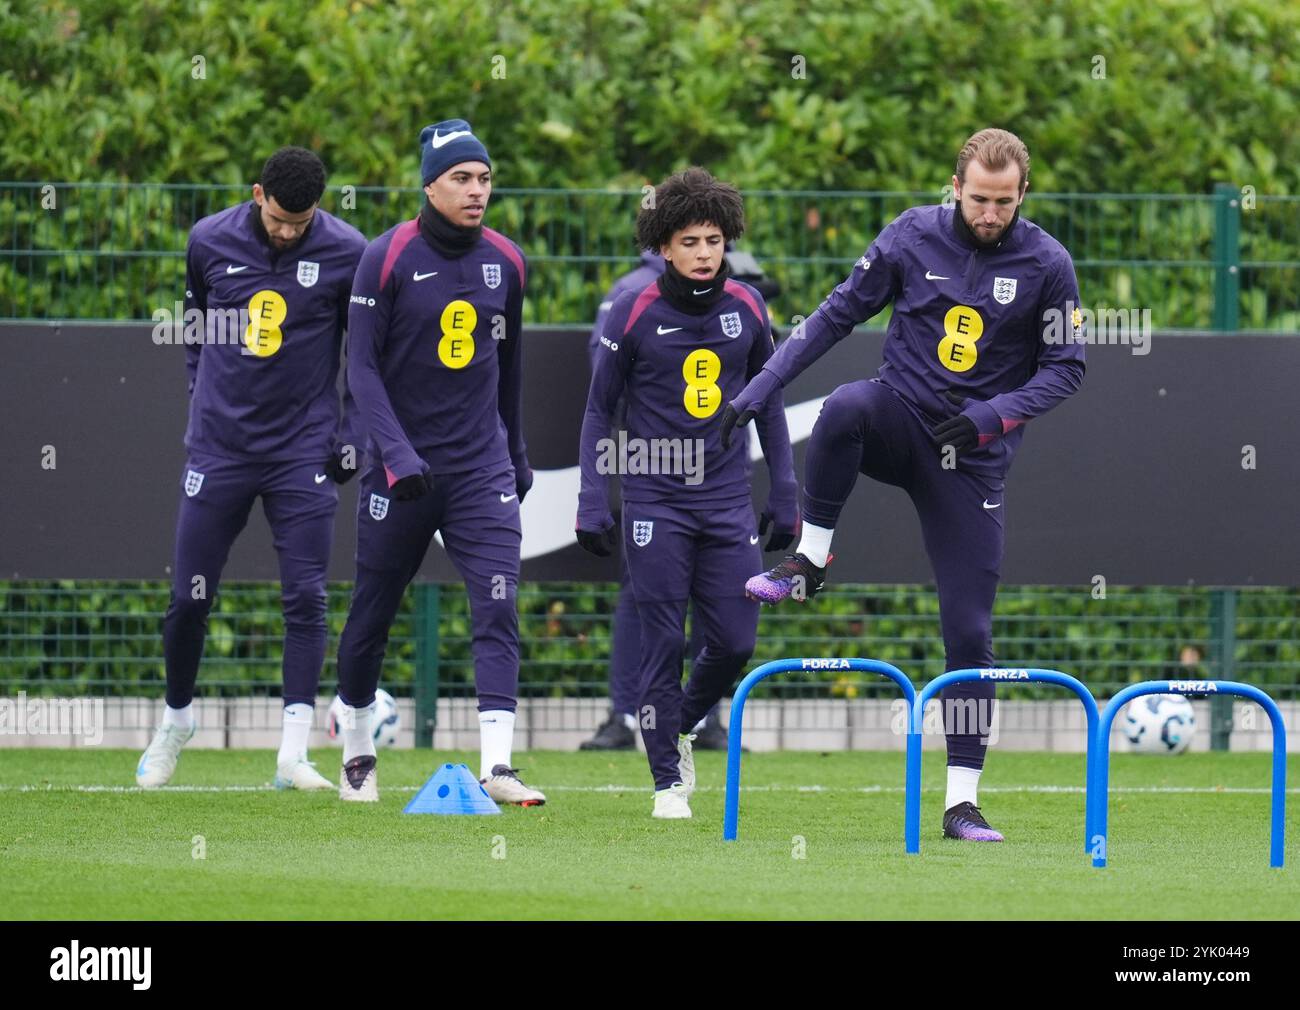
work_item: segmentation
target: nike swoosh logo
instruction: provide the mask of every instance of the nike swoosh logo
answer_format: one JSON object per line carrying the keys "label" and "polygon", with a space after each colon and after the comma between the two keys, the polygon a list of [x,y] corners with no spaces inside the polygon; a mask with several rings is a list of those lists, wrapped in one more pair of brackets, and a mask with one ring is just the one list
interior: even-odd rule
{"label": "nike swoosh logo", "polygon": [[247,265],[239,266],[228,265],[226,269],[226,274],[232,274],[240,272],[247,269]]}
{"label": "nike swoosh logo", "polygon": [[928,269],[925,275],[925,279],[933,281],[950,279],[949,277],[932,274]]}
{"label": "nike swoosh logo", "polygon": [[665,328],[661,326],[657,326],[657,332],[660,336],[669,333],[678,331],[682,329],[682,327]]}
{"label": "nike swoosh logo", "polygon": [[439,272],[436,271],[422,274],[418,272],[413,273],[413,280],[417,282],[430,277],[434,276]]}
{"label": "nike swoosh logo", "polygon": [[440,136],[436,130],[430,141],[431,145],[434,149],[438,149],[446,144],[459,137],[472,135],[470,130],[462,130],[460,131],[454,131],[448,134]]}
{"label": "nike swoosh logo", "polygon": [[984,509],[989,510],[994,509],[1000,507],[1001,503],[989,504],[986,498],[983,502]]}
{"label": "nike swoosh logo", "polygon": [[758,535],[754,535],[749,538],[751,545],[755,545],[758,543],[759,539]]}
{"label": "nike swoosh logo", "polygon": [[313,477],[316,484],[322,484],[327,479],[327,475],[323,474],[317,474]]}
{"label": "nike swoosh logo", "polygon": [[[520,509],[523,536],[520,559],[526,560],[543,556],[574,546],[573,517],[577,512],[581,478],[580,469],[577,465],[558,469],[534,470],[534,483]],[[785,412],[791,445],[809,439],[826,397],[818,398],[787,406]],[[749,454],[752,461],[762,460],[762,449],[757,439],[749,439]],[[440,533],[435,533],[434,540],[441,545]]]}
{"label": "nike swoosh logo", "polygon": [[513,494],[510,495],[500,494],[500,500],[502,503],[506,503],[514,499],[516,496]]}
{"label": "nike swoosh logo", "polygon": [[700,290],[693,289],[693,294],[698,296],[705,294],[711,291],[712,287]]}

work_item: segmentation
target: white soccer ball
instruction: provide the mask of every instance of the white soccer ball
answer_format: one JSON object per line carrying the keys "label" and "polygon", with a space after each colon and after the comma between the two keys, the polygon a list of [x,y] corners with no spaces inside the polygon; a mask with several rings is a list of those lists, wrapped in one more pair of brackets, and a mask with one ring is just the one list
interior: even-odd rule
{"label": "white soccer ball", "polygon": [[[372,720],[372,734],[376,749],[395,747],[400,726],[400,715],[396,701],[389,693],[382,689],[376,689],[375,710]],[[336,696],[329,708],[327,719],[327,731],[329,739],[336,739],[340,734],[340,724],[345,706],[341,698]]]}
{"label": "white soccer ball", "polygon": [[1126,707],[1126,716],[1123,727],[1124,734],[1132,746],[1132,750],[1139,753],[1180,754],[1187,749],[1195,728],[1195,719],[1192,703],[1183,695],[1147,695],[1132,700]]}

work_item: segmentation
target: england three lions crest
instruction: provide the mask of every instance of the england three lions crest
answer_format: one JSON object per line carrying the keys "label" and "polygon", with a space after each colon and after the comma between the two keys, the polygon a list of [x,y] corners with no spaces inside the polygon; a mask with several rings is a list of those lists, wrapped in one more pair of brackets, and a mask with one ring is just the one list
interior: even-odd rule
{"label": "england three lions crest", "polygon": [[187,471],[184,482],[184,488],[185,494],[189,497],[194,497],[200,490],[204,480],[204,474],[198,472],[191,469]]}
{"label": "england three lions crest", "polygon": [[633,541],[636,546],[643,547],[647,545],[652,539],[653,527],[653,521],[634,521],[633,530]]}
{"label": "england three lions crest", "polygon": [[319,276],[319,263],[310,261],[299,261],[297,275],[297,279],[301,286],[308,288],[315,285]]}
{"label": "england three lions crest", "polygon": [[386,517],[389,507],[389,499],[372,493],[369,500],[369,513],[371,517],[377,521],[381,521]]}
{"label": "england three lions crest", "polygon": [[1017,287],[1017,279],[1000,277],[995,277],[993,288],[994,299],[1000,304],[1008,304],[1014,300]]}
{"label": "england three lions crest", "polygon": [[482,264],[483,277],[485,285],[490,289],[494,289],[500,286],[502,276],[500,263]]}
{"label": "england three lions crest", "polygon": [[738,312],[732,312],[720,315],[720,320],[722,331],[728,338],[734,339],[740,335],[742,331],[742,323]]}

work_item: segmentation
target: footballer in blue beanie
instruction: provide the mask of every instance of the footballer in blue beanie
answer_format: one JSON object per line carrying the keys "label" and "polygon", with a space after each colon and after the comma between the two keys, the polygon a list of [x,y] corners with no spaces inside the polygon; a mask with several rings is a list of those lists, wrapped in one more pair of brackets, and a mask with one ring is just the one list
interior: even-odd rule
{"label": "footballer in blue beanie", "polygon": [[480,735],[480,784],[493,801],[528,806],[544,804],[545,794],[522,783],[512,760],[519,673],[520,636],[516,601],[522,538],[520,507],[533,482],[522,428],[522,310],[528,264],[518,244],[482,223],[492,190],[492,168],[487,151],[465,120],[453,119],[427,126],[419,136],[424,197],[417,217],[402,221],[371,242],[360,261],[349,304],[347,341],[348,383],[369,438],[367,458],[374,461],[361,478],[357,515],[356,580],[348,617],[338,645],[339,696],[353,716],[344,732],[340,799],[366,803],[379,799],[371,716],[387,645],[403,596],[437,532],[468,596]]}
{"label": "footballer in blue beanie", "polygon": [[452,119],[425,127],[420,133],[421,172],[422,186],[426,186],[456,164],[464,162],[481,162],[491,168],[491,162],[485,146],[473,133],[469,123],[461,119]]}
{"label": "footballer in blue beanie", "polygon": [[425,127],[420,134],[421,174],[423,187],[434,213],[421,212],[426,227],[439,231],[448,241],[467,247],[478,239],[491,190],[491,162],[486,148],[473,133],[469,123],[461,119],[453,119]]}

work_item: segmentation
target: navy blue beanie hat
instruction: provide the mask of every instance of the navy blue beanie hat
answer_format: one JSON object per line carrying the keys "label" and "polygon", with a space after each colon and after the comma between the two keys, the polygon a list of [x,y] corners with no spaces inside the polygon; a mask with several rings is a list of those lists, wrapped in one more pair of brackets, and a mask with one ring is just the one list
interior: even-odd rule
{"label": "navy blue beanie hat", "polygon": [[420,134],[421,173],[422,185],[426,186],[453,166],[462,162],[479,161],[491,166],[487,150],[480,140],[474,136],[469,123],[462,119],[452,119],[425,127]]}

